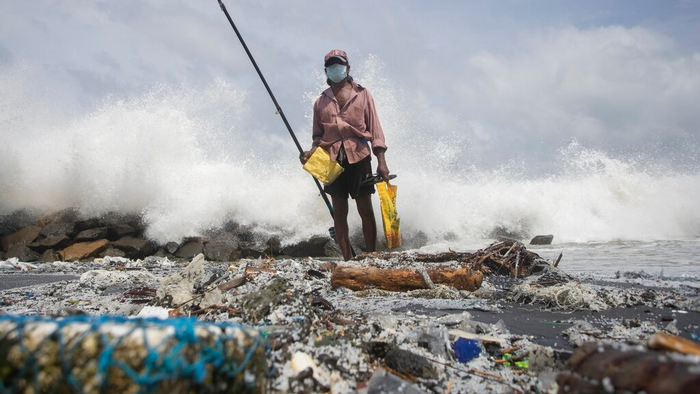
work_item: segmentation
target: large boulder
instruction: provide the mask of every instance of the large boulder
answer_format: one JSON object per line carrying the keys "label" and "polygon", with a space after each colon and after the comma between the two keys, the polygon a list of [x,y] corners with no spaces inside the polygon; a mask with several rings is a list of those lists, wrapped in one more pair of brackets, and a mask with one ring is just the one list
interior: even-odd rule
{"label": "large boulder", "polygon": [[95,256],[103,250],[109,245],[109,240],[103,239],[98,241],[78,243],[72,245],[60,251],[59,254],[63,261],[77,261],[89,258]]}
{"label": "large boulder", "polygon": [[134,257],[144,257],[151,254],[155,251],[155,246],[150,242],[144,239],[140,238],[128,237],[124,237],[112,243],[112,246],[125,252],[126,252],[127,256]]}
{"label": "large boulder", "polygon": [[109,228],[109,233],[108,238],[112,239],[116,239],[124,237],[128,235],[137,236],[143,231],[143,224],[140,217],[138,215],[130,214],[122,214],[113,212],[103,215],[100,219],[101,223],[105,226]]}
{"label": "large boulder", "polygon": [[40,217],[37,221],[36,225],[43,227],[53,223],[73,223],[78,220],[79,214],[77,210],[73,208],[68,208],[62,210],[45,215]]}
{"label": "large boulder", "polygon": [[42,228],[40,235],[47,237],[58,237],[65,236],[70,238],[76,234],[76,227],[75,222],[67,222],[55,221]]}
{"label": "large boulder", "polygon": [[238,239],[234,234],[228,233],[221,233],[205,244],[204,249],[205,259],[212,261],[230,261],[239,259],[241,255],[238,249],[239,246]]}
{"label": "large boulder", "polygon": [[8,249],[6,254],[6,258],[15,257],[24,262],[28,262],[37,261],[40,256],[35,252],[25,245],[19,244],[12,244]]}
{"label": "large boulder", "polygon": [[29,245],[30,248],[38,252],[42,252],[48,249],[61,249],[65,247],[70,244],[70,238],[66,235],[58,235],[56,236],[51,236],[35,241]]}
{"label": "large boulder", "polygon": [[307,240],[291,245],[282,248],[282,254],[293,257],[321,257],[326,256],[326,244],[333,241],[329,237],[321,236],[313,236]]}
{"label": "large boulder", "polygon": [[92,241],[100,239],[106,238],[108,231],[108,227],[96,227],[98,228],[93,228],[82,231],[75,237],[75,242],[83,242]]}
{"label": "large boulder", "polygon": [[53,249],[49,249],[44,251],[38,260],[39,262],[48,263],[58,261],[60,260],[60,256]]}
{"label": "large boulder", "polygon": [[530,245],[549,245],[552,243],[554,236],[552,235],[537,235],[530,241]]}
{"label": "large boulder", "polygon": [[114,241],[124,237],[132,236],[136,236],[136,230],[131,226],[127,224],[119,223],[115,223],[107,226],[108,232],[107,239]]}
{"label": "large boulder", "polygon": [[108,257],[106,256],[115,257],[126,257],[126,252],[124,252],[124,251],[110,246],[99,254],[100,257]]}
{"label": "large boulder", "polygon": [[186,259],[190,259],[196,256],[204,251],[204,243],[200,240],[193,240],[183,244],[180,248],[176,251],[175,256]]}
{"label": "large boulder", "polygon": [[24,227],[28,226],[34,223],[36,219],[35,215],[27,211],[23,210],[21,210],[6,214],[0,215],[0,237],[13,233]]}
{"label": "large boulder", "polygon": [[7,251],[13,245],[27,245],[31,243],[38,237],[41,232],[42,228],[37,226],[28,226],[23,228],[12,234],[0,238],[0,247],[3,251]]}

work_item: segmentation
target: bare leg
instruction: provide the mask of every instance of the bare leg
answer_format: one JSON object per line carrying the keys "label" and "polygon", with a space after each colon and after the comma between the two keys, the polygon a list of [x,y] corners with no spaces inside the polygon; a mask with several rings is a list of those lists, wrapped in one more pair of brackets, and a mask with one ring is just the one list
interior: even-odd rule
{"label": "bare leg", "polygon": [[371,195],[365,195],[367,196],[358,197],[356,200],[358,212],[362,220],[362,228],[367,252],[374,252],[376,248],[377,229],[372,204]]}
{"label": "bare leg", "polygon": [[334,210],[334,223],[336,238],[345,260],[349,260],[352,256],[350,245],[347,217],[348,213],[348,200],[344,198],[340,198],[335,196],[331,196]]}

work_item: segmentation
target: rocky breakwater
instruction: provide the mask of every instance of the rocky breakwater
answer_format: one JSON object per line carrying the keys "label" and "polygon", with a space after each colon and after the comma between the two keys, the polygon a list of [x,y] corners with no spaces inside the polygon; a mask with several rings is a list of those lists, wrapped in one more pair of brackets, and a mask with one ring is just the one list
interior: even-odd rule
{"label": "rocky breakwater", "polygon": [[137,259],[152,255],[177,260],[188,260],[201,253],[210,261],[233,261],[243,258],[257,258],[263,256],[313,257],[338,256],[339,252],[333,241],[327,236],[314,236],[304,241],[290,245],[282,245],[279,237],[255,233],[251,228],[230,222],[219,229],[213,229],[200,236],[159,244],[145,237],[145,224],[139,215],[110,213],[97,217],[85,217],[72,208],[35,218],[23,213],[16,213],[0,217],[0,260],[14,258],[26,262],[80,261],[108,256]]}

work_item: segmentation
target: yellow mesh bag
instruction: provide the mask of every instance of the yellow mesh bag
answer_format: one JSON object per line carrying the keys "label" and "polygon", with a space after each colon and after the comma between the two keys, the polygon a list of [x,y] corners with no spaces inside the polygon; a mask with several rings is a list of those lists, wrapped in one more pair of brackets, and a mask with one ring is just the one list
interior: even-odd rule
{"label": "yellow mesh bag", "polygon": [[338,163],[330,159],[330,154],[324,149],[319,147],[314,152],[307,162],[304,164],[303,169],[308,172],[326,186],[334,182],[345,169]]}
{"label": "yellow mesh bag", "polygon": [[389,184],[388,182],[380,182],[376,184],[379,196],[384,230],[388,249],[393,249],[401,246],[400,219],[396,207],[397,186]]}

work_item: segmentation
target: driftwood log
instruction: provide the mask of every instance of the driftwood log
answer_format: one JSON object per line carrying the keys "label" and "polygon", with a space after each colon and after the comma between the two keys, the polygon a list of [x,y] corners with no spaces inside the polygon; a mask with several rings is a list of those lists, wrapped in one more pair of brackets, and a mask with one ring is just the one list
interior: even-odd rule
{"label": "driftwood log", "polygon": [[332,274],[331,283],[332,288],[343,287],[356,291],[377,288],[390,291],[405,291],[431,288],[433,284],[444,284],[460,290],[475,291],[481,286],[483,275],[481,271],[473,270],[468,267],[452,268],[429,268],[424,271],[430,281],[426,281],[423,272],[413,269],[383,269],[371,267],[336,267]]}
{"label": "driftwood log", "polygon": [[588,394],[603,393],[632,393],[644,392],[648,394],[687,394],[700,393],[700,375],[697,371],[697,364],[683,363],[653,351],[631,350],[623,350],[612,345],[606,345],[593,342],[589,342],[577,349],[569,360],[571,371],[564,372],[558,375],[557,380],[559,387],[559,393],[584,393]]}
{"label": "driftwood log", "polygon": [[402,263],[435,263],[458,262],[474,271],[482,271],[486,274],[492,274],[501,276],[520,277],[528,276],[541,270],[543,266],[548,266],[548,262],[535,253],[527,250],[525,245],[515,240],[503,240],[492,244],[488,247],[477,251],[473,253],[452,251],[434,254],[420,253],[399,253],[377,252],[359,255],[354,260],[361,261],[370,260],[390,260]]}

